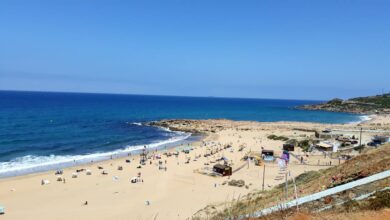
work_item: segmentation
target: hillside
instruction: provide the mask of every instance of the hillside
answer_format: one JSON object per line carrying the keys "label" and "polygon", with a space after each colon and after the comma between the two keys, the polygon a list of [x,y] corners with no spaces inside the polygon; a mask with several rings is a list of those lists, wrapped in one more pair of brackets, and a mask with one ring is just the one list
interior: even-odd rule
{"label": "hillside", "polygon": [[[390,143],[378,149],[371,149],[352,159],[343,164],[325,170],[308,172],[296,177],[296,184],[300,196],[311,194],[343,184],[390,169]],[[234,219],[241,215],[251,213],[284,201],[285,192],[283,183],[281,185],[269,191],[264,191],[258,190],[241,197],[240,199],[222,204],[209,205],[195,215],[193,219],[207,219],[216,220],[229,218]],[[362,194],[371,192],[389,186],[390,179],[388,178],[381,181],[359,187],[344,193],[342,193],[331,199],[332,203],[327,203],[326,201],[322,201],[302,207],[301,210],[311,214],[312,211],[317,210],[322,206],[326,204],[330,204],[355,198]],[[270,217],[264,217],[258,219],[286,219],[276,215],[282,214],[284,216],[294,214],[294,212],[290,213],[276,213]],[[289,200],[293,199],[294,193],[294,189],[291,181],[288,188]],[[353,211],[364,211],[363,209]]]}
{"label": "hillside", "polygon": [[383,113],[390,113],[390,93],[385,94],[373,96],[352,98],[347,100],[344,100],[336,98],[324,103],[311,105],[305,105],[297,107],[300,109],[309,110],[320,110],[338,112],[345,112],[362,114]]}

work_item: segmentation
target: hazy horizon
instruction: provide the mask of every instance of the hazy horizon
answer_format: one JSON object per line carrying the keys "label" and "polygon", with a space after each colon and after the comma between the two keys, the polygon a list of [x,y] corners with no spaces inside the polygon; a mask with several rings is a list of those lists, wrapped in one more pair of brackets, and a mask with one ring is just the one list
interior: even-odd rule
{"label": "hazy horizon", "polygon": [[[181,95],[176,95],[154,94],[150,94],[130,93],[126,93],[104,92],[89,92],[67,91],[56,91],[34,90],[4,90],[0,89],[0,92],[23,92],[44,93],[66,93],[73,94],[71,93],[78,94],[95,94],[100,95],[98,94],[105,95],[116,95],[143,96],[156,96],[177,97],[202,98],[218,98],[225,99],[223,98],[230,99],[251,99],[268,100],[266,99],[275,100],[286,100],[307,101],[328,101],[332,99],[339,98],[341,97],[334,97],[330,99],[289,99],[281,97],[270,98],[268,97],[240,97],[218,96],[203,96]],[[369,95],[361,96],[356,96],[344,98],[340,98],[345,100],[347,99],[361,97],[369,96],[382,95],[380,94],[373,94]]]}

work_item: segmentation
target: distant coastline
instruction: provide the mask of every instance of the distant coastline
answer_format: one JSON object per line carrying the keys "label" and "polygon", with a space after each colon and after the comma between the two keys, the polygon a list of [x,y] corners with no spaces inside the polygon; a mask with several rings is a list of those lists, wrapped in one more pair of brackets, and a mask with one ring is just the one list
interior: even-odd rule
{"label": "distant coastline", "polygon": [[317,111],[342,112],[347,113],[368,115],[373,114],[390,114],[390,93],[379,95],[374,96],[360,97],[344,100],[336,98],[331,100],[327,102],[316,104],[309,104],[298,106],[297,105],[297,109]]}

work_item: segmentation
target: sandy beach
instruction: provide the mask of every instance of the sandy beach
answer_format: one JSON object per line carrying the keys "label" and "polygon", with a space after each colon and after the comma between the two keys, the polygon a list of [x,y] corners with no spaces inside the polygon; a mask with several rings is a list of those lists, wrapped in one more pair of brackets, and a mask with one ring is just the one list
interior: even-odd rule
{"label": "sandy beach", "polygon": [[[390,130],[390,116],[371,116],[372,119],[361,124],[323,124],[296,122],[283,122],[267,123],[243,121],[215,120],[194,121],[177,128],[196,130],[206,135],[201,141],[192,144],[193,150],[188,154],[181,152],[178,157],[172,156],[168,157],[159,152],[148,149],[151,158],[142,168],[138,168],[140,159],[139,155],[64,169],[63,177],[65,181],[56,181],[58,177],[52,171],[2,179],[0,181],[0,204],[6,208],[6,215],[0,215],[0,219],[14,220],[27,219],[188,219],[195,213],[209,204],[217,204],[232,200],[262,187],[263,165],[259,166],[241,159],[251,151],[260,151],[262,146],[265,149],[274,150],[276,156],[281,156],[283,141],[277,140],[271,140],[266,137],[272,134],[298,139],[314,136],[313,130],[320,130],[328,128],[348,131],[349,134],[358,134],[358,129],[386,131]],[[307,171],[323,169],[344,162],[337,159],[331,159],[320,153],[310,153],[306,155],[300,148],[296,148],[287,169],[293,177]],[[230,177],[212,177],[199,173],[206,167],[211,168],[220,157],[227,157],[232,164],[233,170],[239,169]],[[265,190],[269,190],[274,186],[285,182],[276,162],[266,164],[265,183]],[[223,185],[224,182],[232,179],[245,180],[245,187],[239,187]],[[91,169],[92,175],[86,175],[85,171],[79,172],[77,178],[72,178],[72,174],[78,169]],[[373,134],[369,132],[363,132],[362,143],[367,143]],[[131,183],[130,179],[140,174],[141,182]],[[41,180],[49,180],[49,184],[41,185]],[[203,157],[210,152],[214,152],[213,156]],[[153,154],[160,155],[162,159],[156,159]],[[305,156],[303,165],[300,161],[301,156]],[[159,160],[162,165],[166,169],[159,169]],[[228,144],[233,147],[224,149]],[[118,166],[123,166],[122,170],[118,170]],[[169,152],[176,152],[173,147]],[[100,174],[105,170],[107,175]],[[299,189],[303,194],[305,189]],[[132,161],[126,164],[127,159]]]}

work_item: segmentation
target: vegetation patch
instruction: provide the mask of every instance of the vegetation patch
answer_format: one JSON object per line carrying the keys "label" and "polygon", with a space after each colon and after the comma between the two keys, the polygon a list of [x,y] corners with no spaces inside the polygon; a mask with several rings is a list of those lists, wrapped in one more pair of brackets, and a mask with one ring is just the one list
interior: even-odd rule
{"label": "vegetation patch", "polygon": [[267,136],[268,139],[275,140],[288,141],[289,139],[290,138],[283,136],[272,135],[274,134]]}
{"label": "vegetation patch", "polygon": [[384,208],[390,208],[390,190],[383,190],[385,191],[376,192],[368,201],[368,203],[367,208],[371,210],[378,210]]}

